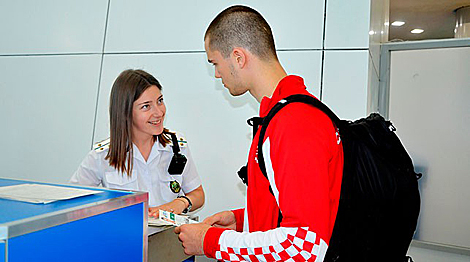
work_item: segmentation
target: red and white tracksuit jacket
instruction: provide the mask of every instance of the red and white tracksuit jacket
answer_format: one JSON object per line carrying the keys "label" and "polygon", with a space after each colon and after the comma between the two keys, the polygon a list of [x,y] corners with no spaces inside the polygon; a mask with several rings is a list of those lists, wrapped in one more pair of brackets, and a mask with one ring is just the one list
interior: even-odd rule
{"label": "red and white tracksuit jacket", "polygon": [[[235,261],[323,261],[333,229],[339,202],[343,165],[343,153],[341,141],[337,130],[327,115],[312,106],[301,103],[291,103],[277,113],[268,126],[263,145],[263,153],[269,181],[261,173],[257,160],[258,131],[251,145],[248,163],[248,182],[246,208],[233,211],[237,220],[237,231],[213,227],[208,230],[204,239],[204,251],[206,256],[220,260]],[[264,97],[260,106],[260,116],[264,117],[279,100],[293,94],[309,94],[301,78],[297,76],[288,76],[280,81],[271,98]],[[279,207],[283,216],[281,224],[277,228]],[[269,184],[271,185],[274,195],[269,192]]]}

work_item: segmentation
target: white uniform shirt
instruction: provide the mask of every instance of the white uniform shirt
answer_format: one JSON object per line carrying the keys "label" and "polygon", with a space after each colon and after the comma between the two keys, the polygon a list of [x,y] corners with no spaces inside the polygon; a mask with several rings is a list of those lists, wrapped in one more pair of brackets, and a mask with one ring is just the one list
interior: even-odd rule
{"label": "white uniform shirt", "polygon": [[[154,144],[146,162],[136,145],[133,145],[133,165],[132,176],[128,177],[127,173],[123,174],[110,166],[108,160],[104,160],[109,150],[107,146],[99,148],[88,153],[70,180],[70,183],[93,186],[101,186],[114,189],[122,189],[149,192],[149,206],[152,207],[164,204],[173,200],[178,196],[193,191],[201,185],[201,181],[199,177],[188,147],[187,148],[186,142],[178,137],[180,149],[180,153],[186,156],[187,162],[181,175],[169,175],[168,168],[173,155],[172,146],[172,141],[164,148],[157,140]],[[179,193],[172,192],[170,188],[170,183],[175,180],[179,182],[181,189]]]}

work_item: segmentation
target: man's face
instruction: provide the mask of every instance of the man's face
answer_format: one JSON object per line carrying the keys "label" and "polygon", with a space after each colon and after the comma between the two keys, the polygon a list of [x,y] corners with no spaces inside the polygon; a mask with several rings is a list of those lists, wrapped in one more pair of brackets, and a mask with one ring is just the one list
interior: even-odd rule
{"label": "man's face", "polygon": [[224,58],[220,52],[216,50],[212,51],[209,47],[209,42],[208,37],[205,41],[205,47],[207,58],[209,63],[213,64],[215,69],[215,78],[221,78],[223,85],[230,91],[231,95],[236,96],[244,94],[248,90],[243,87],[242,83],[235,68],[237,65],[232,57]]}

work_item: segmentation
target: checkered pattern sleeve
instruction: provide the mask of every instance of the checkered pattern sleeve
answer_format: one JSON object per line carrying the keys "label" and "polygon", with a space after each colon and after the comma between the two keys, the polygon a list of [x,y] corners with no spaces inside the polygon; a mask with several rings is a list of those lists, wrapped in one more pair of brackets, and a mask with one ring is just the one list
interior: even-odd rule
{"label": "checkered pattern sleeve", "polygon": [[[206,256],[223,261],[323,261],[328,246],[324,240],[318,237],[316,233],[312,231],[307,227],[296,228],[281,227],[263,232],[239,232],[217,228],[211,228],[206,234],[204,241],[204,248]],[[215,242],[212,246],[209,242]]]}

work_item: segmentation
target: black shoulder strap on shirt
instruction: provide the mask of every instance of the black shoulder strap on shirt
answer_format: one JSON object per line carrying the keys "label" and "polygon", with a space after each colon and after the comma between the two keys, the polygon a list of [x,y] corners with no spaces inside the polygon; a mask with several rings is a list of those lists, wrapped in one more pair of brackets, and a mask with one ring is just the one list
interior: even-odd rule
{"label": "black shoulder strap on shirt", "polygon": [[174,175],[180,175],[182,174],[187,161],[186,157],[180,153],[180,149],[178,143],[176,135],[174,133],[170,133],[170,134],[172,138],[173,146],[172,145],[173,152],[173,156],[171,160],[170,164],[168,168],[168,173]]}
{"label": "black shoulder strap on shirt", "polygon": [[180,152],[180,148],[179,147],[177,138],[175,133],[170,133],[170,135],[172,139],[173,147],[172,145],[173,153],[176,154]]}

